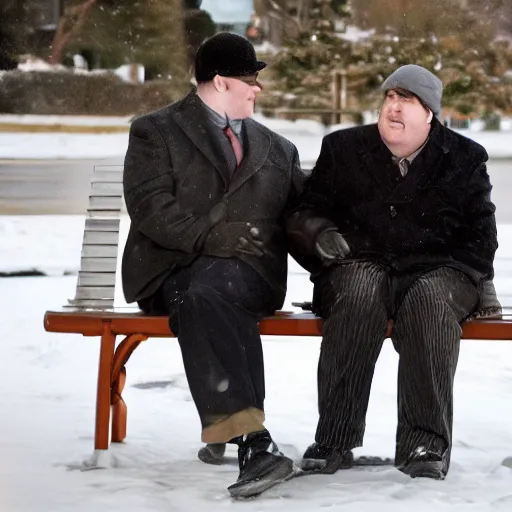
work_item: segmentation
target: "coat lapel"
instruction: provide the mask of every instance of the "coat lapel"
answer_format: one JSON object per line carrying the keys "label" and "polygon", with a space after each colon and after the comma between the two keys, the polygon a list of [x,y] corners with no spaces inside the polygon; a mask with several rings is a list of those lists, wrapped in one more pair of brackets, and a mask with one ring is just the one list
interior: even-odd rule
{"label": "coat lapel", "polygon": [[270,135],[259,126],[256,122],[251,119],[247,119],[244,123],[245,135],[246,142],[244,156],[240,167],[233,172],[229,189],[228,195],[232,194],[237,190],[261,168],[267,159],[269,154],[271,142]]}
{"label": "coat lapel", "polygon": [[198,149],[215,167],[224,183],[226,191],[228,189],[230,180],[229,171],[219,139],[212,132],[212,127],[204,106],[200,98],[193,91],[183,99],[182,103],[174,113],[174,118],[176,122]]}
{"label": "coat lapel", "polygon": [[433,125],[429,140],[423,149],[414,160],[410,166],[409,171],[405,177],[396,188],[390,198],[391,201],[398,202],[409,202],[417,192],[422,189],[435,179],[437,172],[445,166],[440,162],[449,152],[449,145],[446,139],[446,134],[444,129],[436,119]]}
{"label": "coat lapel", "polygon": [[364,167],[369,175],[377,184],[390,192],[394,190],[400,178],[400,174],[398,169],[392,160],[392,154],[382,141],[376,123],[372,127],[361,141],[360,150],[362,160]]}
{"label": "coat lapel", "polygon": [[[363,163],[367,171],[377,183],[389,192],[388,201],[395,202],[409,202],[417,192],[428,184],[435,177],[437,169],[441,168],[440,162],[449,151],[449,142],[446,136],[446,131],[439,122],[435,119],[430,137],[425,147],[413,161],[406,176],[402,179],[397,165],[393,162],[391,153],[382,141],[376,123],[364,139],[360,148]],[[428,170],[424,163],[428,161]]]}

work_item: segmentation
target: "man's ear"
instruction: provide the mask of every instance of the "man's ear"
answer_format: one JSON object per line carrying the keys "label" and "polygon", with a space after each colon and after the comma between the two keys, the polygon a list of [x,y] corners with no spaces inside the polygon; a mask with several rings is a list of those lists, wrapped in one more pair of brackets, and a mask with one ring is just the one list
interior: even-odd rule
{"label": "man's ear", "polygon": [[427,124],[430,124],[433,118],[433,113],[431,110],[429,113],[429,116],[427,120]]}
{"label": "man's ear", "polygon": [[221,76],[217,75],[213,78],[213,83],[216,90],[220,92],[224,92],[226,90],[226,86],[225,82]]}

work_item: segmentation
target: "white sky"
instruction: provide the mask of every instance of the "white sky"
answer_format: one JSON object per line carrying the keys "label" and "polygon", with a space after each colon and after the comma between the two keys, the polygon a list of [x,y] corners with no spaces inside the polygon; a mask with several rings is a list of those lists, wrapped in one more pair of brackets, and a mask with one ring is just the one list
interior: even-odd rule
{"label": "white sky", "polygon": [[253,11],[253,0],[202,0],[201,9],[209,12],[214,22],[219,23],[231,23],[248,22]]}

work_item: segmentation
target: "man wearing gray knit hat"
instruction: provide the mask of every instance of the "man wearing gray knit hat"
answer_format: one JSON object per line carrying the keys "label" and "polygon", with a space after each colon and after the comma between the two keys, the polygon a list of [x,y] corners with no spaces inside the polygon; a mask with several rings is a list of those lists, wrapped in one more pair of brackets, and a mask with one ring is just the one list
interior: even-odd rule
{"label": "man wearing gray knit hat", "polygon": [[407,476],[443,479],[448,472],[452,445],[453,387],[461,334],[460,324],[470,316],[481,316],[501,311],[492,285],[494,256],[497,246],[495,208],[490,198],[491,187],[486,169],[487,153],[482,146],[443,126],[439,121],[443,85],[440,79],[425,68],[411,64],[399,68],[382,83],[384,95],[377,124],[336,131],[324,137],[320,154],[296,207],[287,217],[287,229],[294,251],[302,255],[301,264],[310,271],[314,287],[312,310],[325,320],[318,370],[318,419],[315,441],[303,454],[302,469],[330,473],[353,464],[352,449],[362,445],[373,373],[385,337],[390,336],[399,355],[398,382],[398,421],[394,465]]}

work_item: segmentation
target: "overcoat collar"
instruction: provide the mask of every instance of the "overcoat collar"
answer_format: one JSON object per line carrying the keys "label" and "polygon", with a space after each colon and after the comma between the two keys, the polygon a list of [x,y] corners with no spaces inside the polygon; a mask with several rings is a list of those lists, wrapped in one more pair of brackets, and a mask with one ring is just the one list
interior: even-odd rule
{"label": "overcoat collar", "polygon": [[261,169],[269,154],[271,142],[269,133],[256,122],[251,119],[244,120],[245,140],[244,157],[240,166],[233,173],[231,177],[219,140],[212,131],[207,112],[202,101],[195,93],[191,92],[181,102],[174,112],[174,119],[192,142],[214,166],[224,183],[229,196],[243,185],[249,178]]}
{"label": "overcoat collar", "polygon": [[406,176],[402,177],[397,166],[392,159],[392,154],[382,140],[379,133],[377,124],[372,125],[363,139],[359,149],[365,169],[378,184],[386,188],[390,192],[389,201],[394,203],[411,201],[416,192],[436,178],[436,171],[439,167],[439,162],[450,150],[451,137],[448,130],[442,126],[440,122],[434,118],[429,139],[423,149],[412,162]]}
{"label": "overcoat collar", "polygon": [[263,128],[260,124],[251,119],[244,120],[245,140],[246,141],[245,148],[244,157],[239,168],[234,171],[229,189],[229,195],[237,190],[256,173],[257,173],[268,159],[271,145],[271,140],[269,132]]}

